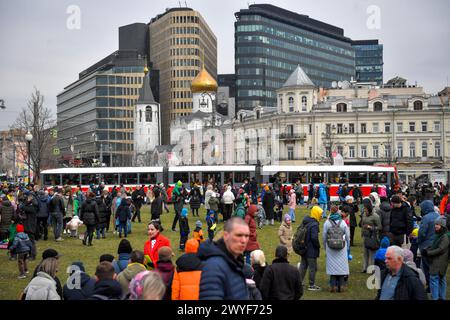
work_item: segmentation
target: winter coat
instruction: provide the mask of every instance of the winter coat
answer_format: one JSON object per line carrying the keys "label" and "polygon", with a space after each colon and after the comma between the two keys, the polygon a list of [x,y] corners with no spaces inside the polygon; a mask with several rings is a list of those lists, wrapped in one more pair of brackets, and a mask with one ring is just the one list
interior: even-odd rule
{"label": "winter coat", "polygon": [[20,232],[15,235],[12,245],[8,250],[13,251],[17,254],[26,253],[30,253],[33,247],[33,244],[28,236],[25,232]]}
{"label": "winter coat", "polygon": [[143,271],[147,271],[144,265],[139,263],[130,263],[127,267],[126,269],[119,273],[117,277],[117,281],[119,282],[122,289],[122,297],[125,297],[129,292],[129,285],[132,279],[139,273]]}
{"label": "winter coat", "polygon": [[[370,237],[372,231],[376,230],[377,234],[381,231],[382,227],[380,217],[375,213],[373,213],[369,215],[363,214],[361,221],[362,230],[361,232],[361,236],[364,237]],[[372,227],[372,229],[370,230],[363,227],[367,225]]]}
{"label": "winter coat", "polygon": [[327,199],[326,187],[322,182],[320,185],[319,183],[319,188],[318,192],[319,194],[318,203],[321,204],[326,204],[328,202]]}
{"label": "winter coat", "polygon": [[160,219],[160,217],[162,213],[163,201],[161,197],[158,197],[154,199],[151,204],[151,219],[154,220]]}
{"label": "winter coat", "polygon": [[180,217],[179,220],[180,232],[180,236],[188,236],[190,232],[189,224],[188,222],[188,218],[186,217]]}
{"label": "winter coat", "polygon": [[130,258],[131,255],[128,253],[120,253],[118,257],[118,260],[114,260],[112,263],[113,266],[115,270],[115,273],[118,274],[127,268]]}
{"label": "winter coat", "polygon": [[195,187],[191,190],[190,199],[189,201],[191,209],[198,209],[200,208],[201,200],[200,202],[201,196],[200,191],[198,187]]}
{"label": "winter coat", "polygon": [[166,246],[171,247],[170,240],[165,237],[161,234],[159,232],[155,239],[156,241],[152,248],[151,241],[151,240],[146,241],[144,245],[144,255],[147,255],[151,260],[152,261],[155,268],[157,267],[158,255],[158,250],[162,247]]}
{"label": "winter coat", "polygon": [[216,242],[208,241],[201,244],[198,251],[198,256],[204,263],[200,283],[200,300],[247,300],[249,296],[245,278],[243,271],[244,262],[242,256],[237,259],[232,256],[228,251],[222,238]]}
{"label": "winter coat", "polygon": [[210,209],[209,201],[211,197],[214,193],[215,192],[211,190],[207,190],[205,193],[205,209],[208,210]]}
{"label": "winter coat", "polygon": [[435,226],[434,228],[435,221],[440,215],[434,211],[434,206],[433,202],[429,200],[424,200],[420,205],[423,217],[421,221],[418,233],[418,240],[419,248],[422,249],[427,248],[431,246],[433,242],[433,237],[435,233]]}
{"label": "winter coat", "polygon": [[404,263],[406,264],[406,265],[418,274],[420,281],[425,288],[427,283],[426,281],[426,278],[424,273],[421,268],[417,268],[416,263],[412,261],[408,261]]}
{"label": "winter coat", "polygon": [[181,256],[177,259],[176,264],[176,269],[173,276],[172,287],[171,300],[199,300],[200,287],[200,283],[202,271],[202,263],[195,253],[189,253]]}
{"label": "winter coat", "polygon": [[48,206],[50,215],[51,214],[57,214],[61,213],[61,214],[65,215],[65,208],[63,199],[59,194],[55,194],[49,201]]}
{"label": "winter coat", "polygon": [[357,220],[356,215],[359,210],[358,205],[354,203],[347,203],[349,204],[345,204],[349,209],[349,215],[350,227],[357,227]]}
{"label": "winter coat", "polygon": [[87,225],[97,225],[99,218],[98,208],[97,204],[94,199],[89,198],[82,204],[80,212],[80,218],[86,226]]}
{"label": "winter coat", "polygon": [[108,216],[110,213],[106,204],[101,198],[98,198],[96,201],[98,208],[98,223],[99,227],[104,226],[106,226],[106,224]]}
{"label": "winter coat", "polygon": [[339,250],[329,248],[327,244],[327,233],[332,226],[333,222],[329,219],[327,219],[324,224],[323,229],[323,237],[322,235],[323,245],[326,250],[326,271],[327,275],[349,275],[348,251],[350,238],[350,234],[349,229],[346,224],[342,219],[335,221],[343,232],[346,240],[344,248]]}
{"label": "winter coat", "polygon": [[249,208],[244,220],[248,224],[250,232],[249,238],[246,249],[245,250],[250,252],[259,249],[260,247],[257,240],[257,233],[256,231],[257,227],[255,219],[255,215],[257,211],[257,206],[252,204]]}
{"label": "winter coat", "polygon": [[299,269],[290,265],[286,259],[279,258],[272,261],[272,265],[268,266],[265,271],[260,284],[260,290],[264,300],[299,300],[303,294],[303,289]]}
{"label": "winter coat", "polygon": [[307,226],[306,240],[305,238],[306,244],[306,253],[303,255],[307,258],[318,258],[320,255],[320,251],[319,228],[319,222],[315,219],[309,216],[305,216],[305,217],[301,223]]}
{"label": "winter coat", "polygon": [[259,264],[253,264],[252,267],[254,271],[254,274],[253,279],[255,282],[257,288],[259,289],[260,287],[260,283],[263,277],[265,271],[267,267],[267,265],[264,266],[264,267]]}
{"label": "winter coat", "polygon": [[444,232],[440,234],[435,234],[433,240],[439,238],[436,248],[429,247],[426,252],[430,262],[430,275],[438,275],[441,277],[445,277],[448,265],[449,255],[448,256],[449,244],[449,238],[446,228],[443,228]]}
{"label": "winter coat", "polygon": [[48,195],[44,195],[46,194],[39,196],[38,205],[39,209],[37,213],[37,217],[40,218],[47,218],[49,215],[49,209],[48,205],[49,199]]}
{"label": "winter coat", "polygon": [[33,278],[24,290],[25,300],[61,300],[61,298],[58,294],[56,288],[56,282],[51,276],[46,273],[41,271],[37,273],[37,276]]}
{"label": "winter coat", "polygon": [[157,272],[161,275],[161,276],[166,286],[166,289],[163,300],[170,300],[171,298],[171,290],[175,268],[171,261],[158,261],[157,263],[157,267],[152,271]]}
{"label": "winter coat", "polygon": [[216,197],[210,197],[210,198],[208,202],[210,209],[217,213],[219,210],[219,206],[220,202],[218,198]]}
{"label": "winter coat", "polygon": [[69,288],[66,282],[63,288],[63,294],[64,300],[84,300],[88,298],[93,294],[96,282],[94,278],[89,277],[87,273],[80,271],[76,271],[71,277],[79,277],[80,281],[80,288]]}
{"label": "winter coat", "polygon": [[295,192],[291,192],[289,198],[289,203],[288,205],[290,209],[295,210],[296,208],[297,199],[296,198]]}
{"label": "winter coat", "polygon": [[395,235],[409,235],[412,231],[413,223],[412,218],[409,213],[409,208],[406,203],[402,203],[400,208],[393,207],[391,210],[390,219],[390,227],[389,231]]}
{"label": "winter coat", "polygon": [[119,282],[115,280],[101,280],[97,282],[96,282],[93,293],[89,299],[87,300],[120,300],[122,297],[122,290]]}
{"label": "winter coat", "polygon": [[382,229],[381,231],[383,235],[387,235],[390,231],[391,215],[391,207],[389,202],[385,201],[381,203],[379,208],[377,212],[376,212],[379,216],[381,221]]}
{"label": "winter coat", "polygon": [[115,217],[117,219],[118,217],[119,221],[119,222],[124,223],[131,219],[131,210],[127,203],[126,199],[122,199],[121,202],[120,206],[117,209]]}
{"label": "winter coat", "polygon": [[292,245],[292,240],[293,236],[292,225],[288,226],[286,222],[284,220],[278,230],[278,235],[280,242],[280,244],[284,246],[288,249],[288,254],[292,253],[293,250]]}
{"label": "winter coat", "polygon": [[[421,282],[416,272],[404,264],[400,270],[401,274],[395,289],[394,296],[393,300],[426,300],[426,296],[424,287]],[[379,300],[380,299],[381,291],[382,286],[387,275],[388,275],[389,269],[382,270],[381,277],[380,288],[377,295],[376,299]]]}
{"label": "winter coat", "polygon": [[361,192],[360,188],[355,186],[353,189],[353,196],[355,200],[359,200],[358,199],[363,197],[362,190]]}
{"label": "winter coat", "polygon": [[2,204],[1,208],[0,209],[0,232],[5,233],[7,232],[12,221],[14,214],[14,209],[12,206],[10,201],[5,199]]}
{"label": "winter coat", "polygon": [[268,191],[266,192],[265,193],[262,202],[262,204],[266,214],[266,218],[267,220],[271,220],[274,219],[274,208],[275,196],[273,192],[272,191]]}
{"label": "winter coat", "polygon": [[231,191],[231,187],[229,185],[227,188],[227,191],[225,191],[222,197],[222,199],[224,204],[233,204],[234,200],[235,200],[235,196],[234,195]]}
{"label": "winter coat", "polygon": [[262,296],[260,291],[256,286],[256,284],[254,280],[250,279],[246,279],[246,283],[249,295],[249,300],[259,301],[262,300]]}

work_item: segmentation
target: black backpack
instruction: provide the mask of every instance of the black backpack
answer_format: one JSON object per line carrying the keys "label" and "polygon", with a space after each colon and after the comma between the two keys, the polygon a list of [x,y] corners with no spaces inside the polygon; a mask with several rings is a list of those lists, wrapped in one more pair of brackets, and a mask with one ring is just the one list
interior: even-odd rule
{"label": "black backpack", "polygon": [[297,229],[294,235],[292,243],[293,249],[295,253],[299,255],[303,255],[306,254],[307,248],[306,238],[308,230],[308,225],[303,223],[297,228]]}
{"label": "black backpack", "polygon": [[331,227],[328,229],[326,237],[327,245],[330,249],[339,250],[343,249],[345,246],[346,241],[345,240],[345,236],[344,232],[340,227],[341,222],[342,224],[342,220],[339,220],[339,224],[332,220],[328,220],[331,222]]}

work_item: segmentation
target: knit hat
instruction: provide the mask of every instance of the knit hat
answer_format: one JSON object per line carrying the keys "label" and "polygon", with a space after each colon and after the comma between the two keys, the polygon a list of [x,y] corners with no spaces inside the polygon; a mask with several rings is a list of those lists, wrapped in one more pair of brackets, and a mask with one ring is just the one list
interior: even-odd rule
{"label": "knit hat", "polygon": [[177,184],[178,187],[182,187],[182,182],[180,181],[178,181]]}
{"label": "knit hat", "polygon": [[284,221],[291,220],[291,218],[289,214],[285,214],[284,217]]}
{"label": "knit hat", "polygon": [[201,228],[202,226],[202,222],[199,220],[198,219],[195,223],[195,226]]}
{"label": "knit hat", "polygon": [[185,253],[197,253],[199,246],[199,241],[193,238],[187,241],[185,245]]}
{"label": "knit hat", "polygon": [[187,217],[188,212],[187,208],[183,208],[181,212],[181,217]]}
{"label": "knit hat", "polygon": [[60,256],[56,250],[49,248],[51,249],[46,249],[42,254],[42,260],[44,260],[48,258],[59,258]]}
{"label": "knit hat", "polygon": [[130,299],[131,300],[141,300],[144,287],[144,283],[145,279],[150,273],[150,271],[143,271],[139,273],[131,280],[131,281],[129,285]]}
{"label": "knit hat", "polygon": [[22,224],[18,224],[17,226],[16,224],[16,231],[17,233],[24,232],[24,226]]}
{"label": "knit hat", "polygon": [[161,261],[170,261],[173,255],[172,249],[171,248],[167,246],[162,246],[158,251],[158,260]]}
{"label": "knit hat", "polygon": [[120,243],[119,242],[118,250],[118,254],[126,253],[131,254],[131,253],[133,250],[130,242],[126,239],[122,239]]}
{"label": "knit hat", "polygon": [[435,221],[435,224],[438,225],[440,225],[442,227],[446,227],[446,218],[442,216],[438,217]]}

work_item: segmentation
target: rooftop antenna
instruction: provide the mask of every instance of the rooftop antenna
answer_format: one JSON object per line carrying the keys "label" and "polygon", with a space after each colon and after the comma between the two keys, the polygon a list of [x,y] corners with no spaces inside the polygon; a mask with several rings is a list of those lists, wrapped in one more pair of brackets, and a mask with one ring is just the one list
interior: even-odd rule
{"label": "rooftop antenna", "polygon": [[187,9],[188,5],[187,7],[187,2],[185,0],[185,6]]}

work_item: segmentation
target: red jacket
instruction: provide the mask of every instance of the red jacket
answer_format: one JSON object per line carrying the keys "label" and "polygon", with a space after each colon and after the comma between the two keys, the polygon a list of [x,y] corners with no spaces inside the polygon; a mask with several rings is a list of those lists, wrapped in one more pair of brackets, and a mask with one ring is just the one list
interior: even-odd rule
{"label": "red jacket", "polygon": [[144,248],[144,255],[148,255],[153,263],[155,268],[157,267],[158,255],[158,250],[162,247],[166,246],[171,247],[170,241],[167,238],[160,234],[157,235],[156,239],[155,237],[156,241],[152,249],[151,244],[151,240],[149,240],[145,243]]}
{"label": "red jacket", "polygon": [[250,230],[250,234],[246,249],[246,251],[251,251],[256,250],[260,248],[258,243],[257,240],[257,234],[256,230],[257,226],[254,217],[257,211],[257,206],[252,204],[249,208],[244,220],[248,225]]}

